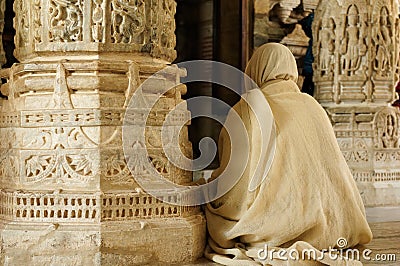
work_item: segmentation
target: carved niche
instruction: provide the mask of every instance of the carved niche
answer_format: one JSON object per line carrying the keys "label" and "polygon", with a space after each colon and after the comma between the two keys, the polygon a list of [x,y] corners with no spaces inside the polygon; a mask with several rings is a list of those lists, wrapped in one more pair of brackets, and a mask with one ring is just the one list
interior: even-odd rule
{"label": "carved niche", "polygon": [[375,148],[382,149],[387,149],[400,148],[400,136],[399,132],[400,122],[400,113],[395,110],[397,109],[391,108],[385,108],[380,111],[376,113],[374,124],[375,138],[374,142],[375,144]]}

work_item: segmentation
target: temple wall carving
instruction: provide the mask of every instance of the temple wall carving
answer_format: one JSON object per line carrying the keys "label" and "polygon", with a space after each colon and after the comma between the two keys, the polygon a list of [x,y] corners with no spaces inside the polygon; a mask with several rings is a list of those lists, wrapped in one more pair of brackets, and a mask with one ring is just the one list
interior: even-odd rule
{"label": "temple wall carving", "polygon": [[370,206],[389,205],[400,205],[400,172],[399,121],[400,113],[398,109],[389,105],[396,99],[395,86],[399,77],[399,18],[397,1],[386,0],[378,1],[322,1],[315,12],[315,17],[313,28],[314,41],[313,45],[314,59],[314,81],[316,86],[315,97],[326,109],[333,125],[339,144],[359,186],[366,205]]}
{"label": "temple wall carving", "polygon": [[[319,85],[315,96],[319,101],[328,103],[333,102],[337,104],[344,103],[390,103],[395,100],[394,87],[397,80],[399,47],[398,24],[397,10],[392,1],[381,1],[371,4],[362,1],[354,2],[349,2],[341,6],[335,1],[321,5],[316,13],[316,18],[313,31],[315,36],[314,49],[316,55],[315,68],[315,82]],[[335,15],[333,10],[340,11],[342,16]]]}
{"label": "temple wall carving", "polygon": [[[155,262],[178,263],[193,261],[202,255],[205,239],[205,220],[199,208],[164,203],[162,198],[154,198],[143,191],[129,171],[122,148],[122,125],[129,99],[143,81],[169,64],[175,57],[175,14],[176,4],[174,0],[107,1],[103,0],[84,1],[78,0],[16,0],[14,4],[16,36],[16,57],[21,62],[1,72],[3,78],[8,80],[0,89],[9,98],[0,101],[0,161],[0,210],[2,246],[1,263],[18,264],[22,262],[33,264],[51,263],[67,265],[78,264],[142,264]],[[153,107],[146,125],[146,144],[149,155],[148,160],[161,175],[177,184],[187,184],[192,181],[191,173],[180,169],[169,162],[161,144],[161,128],[176,132],[177,124],[164,124],[167,113],[183,102],[181,96],[187,89],[178,81],[185,71],[174,67],[174,73],[160,78],[145,90],[145,97],[159,97],[157,104]],[[186,157],[191,157],[191,145],[188,139],[187,125],[179,133],[179,143]],[[174,123],[181,125],[190,115],[189,110],[181,108],[175,115]],[[167,83],[176,88],[165,95],[158,95],[158,88]],[[179,202],[178,198],[169,198],[167,202]],[[27,246],[36,246],[30,251]]]}

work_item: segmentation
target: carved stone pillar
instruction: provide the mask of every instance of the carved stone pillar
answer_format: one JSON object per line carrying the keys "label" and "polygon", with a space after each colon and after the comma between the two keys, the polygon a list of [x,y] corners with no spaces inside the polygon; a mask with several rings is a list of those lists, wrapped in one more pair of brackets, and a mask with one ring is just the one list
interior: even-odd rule
{"label": "carved stone pillar", "polygon": [[[175,16],[176,4],[174,0],[16,0],[14,4],[16,36],[16,56],[20,62],[9,69],[8,83],[2,86],[2,91],[9,99],[1,101],[0,129],[1,139],[0,193],[2,232],[1,263],[16,265],[28,264],[81,265],[140,265],[157,263],[179,263],[193,261],[202,255],[205,239],[205,221],[199,209],[167,204],[148,195],[138,186],[127,167],[122,148],[122,123],[129,98],[141,82],[174,60],[175,56]],[[146,138],[149,149],[149,159],[161,174],[175,183],[182,184],[191,182],[191,173],[172,167],[159,146],[163,116],[181,102],[181,95],[185,90],[183,85],[173,92],[161,97],[153,111]],[[176,67],[176,72],[159,80],[161,86],[166,82],[177,85],[183,72]],[[183,126],[179,141],[181,146],[191,151],[187,136],[187,128]],[[156,95],[158,84],[154,83],[146,92],[149,97]],[[183,110],[184,119],[190,114],[187,110]]]}
{"label": "carved stone pillar", "polygon": [[313,27],[314,41],[314,79],[316,87],[315,97],[326,109],[331,119],[340,146],[359,186],[364,201],[367,206],[389,205],[400,205],[400,143],[399,139],[400,113],[397,108],[389,106],[395,99],[395,85],[398,79],[399,67],[399,34],[398,1],[389,0],[379,1],[356,0],[338,1],[321,1],[316,11]]}

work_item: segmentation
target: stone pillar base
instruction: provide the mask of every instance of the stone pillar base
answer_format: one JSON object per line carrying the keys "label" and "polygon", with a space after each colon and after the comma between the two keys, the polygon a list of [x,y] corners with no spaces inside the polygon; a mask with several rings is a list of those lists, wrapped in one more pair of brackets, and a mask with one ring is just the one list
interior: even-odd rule
{"label": "stone pillar base", "polygon": [[175,219],[155,219],[138,221],[104,222],[100,224],[82,224],[62,223],[58,224],[50,223],[35,223],[13,222],[1,224],[1,242],[2,240],[0,263],[4,265],[143,265],[147,264],[154,265],[160,264],[192,262],[202,256],[205,240],[205,219],[202,214],[184,218],[180,217]]}
{"label": "stone pillar base", "polygon": [[383,182],[362,183],[358,183],[357,185],[360,191],[364,203],[366,207],[385,206],[398,206],[400,203],[400,181],[381,181]]}

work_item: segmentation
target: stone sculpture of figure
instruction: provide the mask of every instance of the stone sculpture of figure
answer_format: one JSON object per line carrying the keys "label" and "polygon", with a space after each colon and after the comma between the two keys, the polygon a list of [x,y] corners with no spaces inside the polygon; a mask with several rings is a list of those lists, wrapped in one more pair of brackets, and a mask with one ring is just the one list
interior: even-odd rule
{"label": "stone sculpture of figure", "polygon": [[[209,234],[208,245],[205,252],[207,258],[224,265],[248,265],[271,264],[271,257],[266,258],[264,248],[289,251],[311,249],[320,260],[323,256],[320,250],[337,246],[338,239],[345,238],[347,243],[341,246],[345,248],[367,243],[373,238],[365,216],[365,211],[362,200],[350,170],[340,150],[327,114],[319,104],[310,96],[301,92],[296,84],[298,76],[295,58],[287,47],[274,43],[269,43],[260,47],[254,54],[247,67],[246,72],[259,87],[246,93],[243,97],[252,101],[241,100],[233,108],[241,118],[248,134],[250,152],[247,166],[239,180],[229,192],[206,206],[207,227]],[[276,148],[270,169],[255,190],[249,189],[252,180],[263,172],[257,172],[257,164],[268,165],[270,161],[265,159],[260,143],[265,141],[255,120],[253,110],[248,105],[257,106],[258,112],[267,113],[267,105],[264,111],[261,104],[266,98],[274,116],[276,131]],[[214,171],[212,177],[216,178],[224,172],[233,172],[227,167],[239,163],[231,160],[230,152],[233,145],[243,145],[248,142],[231,143],[227,130],[222,130],[220,137],[219,144],[223,149],[220,155],[221,161],[220,167]],[[337,262],[325,256],[322,262],[337,265]],[[293,265],[310,263],[315,266],[315,261],[294,261]],[[275,255],[273,264],[287,264],[287,261],[280,261]],[[224,185],[219,183],[218,189],[224,189]]]}
{"label": "stone sculpture of figure", "polygon": [[330,76],[333,70],[333,66],[335,43],[334,45],[335,39],[335,23],[331,17],[328,21],[324,19],[322,21],[322,27],[319,33],[319,44],[320,48],[319,53],[319,61],[321,73],[321,76]]}
{"label": "stone sculpture of figure", "polygon": [[391,55],[390,52],[392,49],[392,42],[390,34],[390,28],[389,30],[390,25],[388,25],[388,12],[385,6],[381,9],[381,13],[379,23],[379,27],[374,37],[376,44],[376,61],[375,68],[379,75],[385,75],[386,71],[391,71],[390,62]]}
{"label": "stone sculpture of figure", "polygon": [[[395,43],[399,43],[400,41],[400,20],[396,20],[395,25]],[[396,76],[399,77],[400,67],[400,50],[396,52],[395,61],[396,63],[397,61],[395,68],[396,66]],[[397,86],[396,88],[396,92],[398,92],[397,90]],[[399,85],[399,84],[400,83],[396,84]]]}
{"label": "stone sculpture of figure", "polygon": [[386,122],[382,135],[382,139],[383,147],[386,148],[399,148],[397,147],[398,139],[398,134],[397,134],[395,126],[396,126],[394,117],[392,115],[388,115],[386,118]]}
{"label": "stone sculpture of figure", "polygon": [[144,29],[144,5],[143,0],[138,1],[122,0],[114,0],[110,3],[112,3],[113,10],[111,18],[112,22],[112,35],[116,43],[133,43],[138,36]]}
{"label": "stone sculpture of figure", "polygon": [[343,63],[343,69],[345,74],[349,76],[354,75],[359,68],[361,63],[361,56],[362,54],[360,50],[361,46],[362,40],[360,40],[359,17],[359,13],[357,8],[355,5],[351,5],[348,10],[347,19],[347,26],[345,32],[344,40],[342,50],[342,54],[344,54]]}

